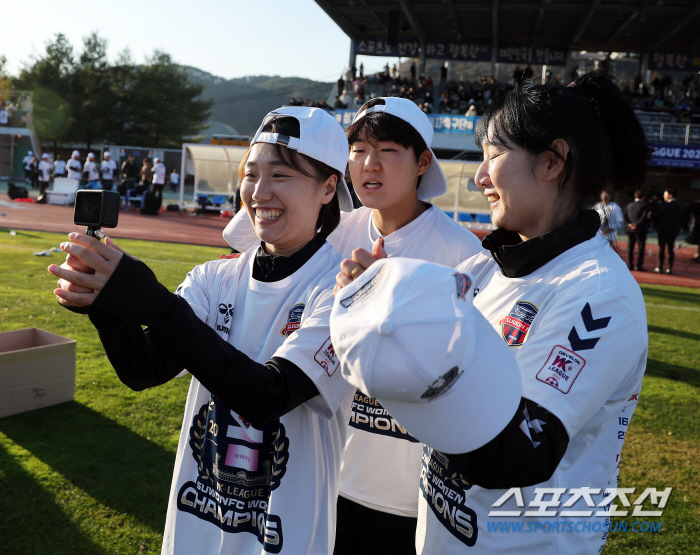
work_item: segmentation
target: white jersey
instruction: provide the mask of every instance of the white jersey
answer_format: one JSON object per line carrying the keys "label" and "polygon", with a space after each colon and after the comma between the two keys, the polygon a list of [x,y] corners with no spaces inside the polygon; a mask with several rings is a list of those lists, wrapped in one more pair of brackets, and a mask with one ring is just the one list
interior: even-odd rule
{"label": "white jersey", "polygon": [[34,156],[28,155],[24,157],[22,161],[23,167],[25,171],[29,171],[32,169],[31,162]]}
{"label": "white jersey", "polygon": [[[352,406],[349,435],[343,460],[339,495],[366,507],[399,516],[416,517],[418,510],[418,483],[423,445],[402,429],[378,401],[357,390]],[[431,207],[413,221],[385,238],[384,247],[388,255],[420,259],[447,265],[452,267],[481,250],[480,242],[472,232],[455,222],[435,206]],[[354,249],[359,247],[371,250],[373,242],[381,235],[374,222],[371,209],[362,207],[350,213],[343,213],[343,218],[337,229],[328,237],[328,241],[344,256],[349,257]],[[231,246],[240,250],[259,244],[246,210],[241,210],[224,232],[224,236]]]}
{"label": "white jersey", "polygon": [[54,162],[54,168],[55,174],[60,175],[61,175],[65,174],[66,170],[66,162],[63,160],[58,160]]}
{"label": "white jersey", "polygon": [[153,171],[152,183],[155,184],[161,185],[165,184],[166,169],[164,163],[159,163],[154,166]]}
{"label": "white jersey", "polygon": [[354,389],[342,379],[329,336],[329,318],[333,302],[332,287],[340,255],[326,243],[295,274],[277,282],[264,283],[251,278],[255,249],[243,254],[240,258],[207,263],[192,270],[176,292],[189,302],[196,314],[226,340],[260,364],[275,356],[285,358],[299,367],[315,384],[320,394],[276,420],[257,429],[214,397],[194,377],[190,385],[177,453],[164,534],[162,554],[248,555],[265,553],[300,554],[329,554],[335,542],[335,509],[342,451],[346,441],[350,400]]}
{"label": "white jersey", "polygon": [[95,181],[99,181],[99,171],[95,162],[91,161],[87,161],[84,166],[83,171],[87,173],[87,178],[89,182]]}
{"label": "white jersey", "polygon": [[80,161],[72,157],[68,162],[68,167],[69,173],[68,177],[71,178],[80,180],[82,177],[83,166],[81,165]]}
{"label": "white jersey", "polygon": [[[647,358],[647,329],[645,308],[642,293],[623,262],[600,234],[568,250],[529,275],[521,278],[506,278],[486,250],[457,267],[459,271],[469,272],[474,278],[475,305],[511,347],[523,377],[523,397],[536,402],[558,417],[569,435],[568,449],[550,480],[533,487],[521,488],[522,502],[514,494],[498,507],[493,507],[509,490],[484,489],[466,482],[441,453],[428,448],[424,451],[416,549],[419,554],[450,553],[531,555],[540,554],[557,555],[596,554],[602,551],[607,535],[604,527],[609,525],[609,517],[561,515],[562,511],[587,511],[591,515],[610,508],[590,507],[583,496],[570,507],[561,507],[574,496],[570,488],[595,488],[602,494],[591,496],[597,506],[604,499],[604,489],[617,487],[620,455],[627,427],[638,400]],[[537,496],[536,488],[562,488],[560,507],[542,507],[542,501],[549,502],[553,495]],[[534,445],[540,421],[531,421],[525,413],[523,418]],[[551,511],[556,516],[529,516],[524,511]],[[514,511],[511,517],[490,515],[489,511]],[[591,527],[575,526],[582,520]]]}
{"label": "white jersey", "polygon": [[51,171],[52,167],[51,164],[42,159],[39,163],[38,167],[39,175],[39,181],[46,182],[50,180]]}
{"label": "white jersey", "polygon": [[117,165],[115,161],[110,159],[111,160],[103,160],[101,163],[101,167],[102,179],[107,180],[113,180],[117,169]]}
{"label": "white jersey", "polygon": [[170,183],[176,185],[180,184],[179,183],[179,174],[177,173],[171,173],[169,177]]}

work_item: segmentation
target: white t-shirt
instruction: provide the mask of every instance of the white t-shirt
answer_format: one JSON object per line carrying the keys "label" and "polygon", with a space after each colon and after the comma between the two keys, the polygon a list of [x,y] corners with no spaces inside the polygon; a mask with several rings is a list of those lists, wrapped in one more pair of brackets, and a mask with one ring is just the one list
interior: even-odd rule
{"label": "white t-shirt", "polygon": [[87,178],[89,182],[95,181],[99,181],[99,171],[95,162],[91,161],[87,161],[84,166],[84,172],[87,172],[88,176]]}
{"label": "white t-shirt", "polygon": [[54,163],[54,170],[57,175],[61,175],[65,173],[66,171],[66,162],[63,160],[56,160]]}
{"label": "white t-shirt", "polygon": [[51,168],[52,170],[51,164],[42,159],[38,165],[38,169],[40,174],[39,177],[39,181],[46,182],[50,181]]}
{"label": "white t-shirt", "polygon": [[31,162],[34,156],[28,155],[23,158],[22,164],[23,163],[24,170],[28,171],[32,169],[31,166]]}
{"label": "white t-shirt", "polygon": [[179,184],[179,173],[171,173],[169,177],[171,183],[176,185]]}
{"label": "white t-shirt", "polygon": [[115,171],[117,170],[117,165],[115,161],[110,159],[109,161],[105,159],[101,163],[101,168],[102,178],[105,180],[114,180]]}
{"label": "white t-shirt", "polygon": [[0,125],[7,125],[9,120],[8,117],[8,112],[4,109],[0,108]]}
{"label": "white t-shirt", "polygon": [[[424,452],[416,549],[419,554],[451,553],[527,555],[563,555],[600,553],[606,540],[605,517],[562,516],[560,511],[605,511],[604,507],[589,507],[583,497],[569,507],[543,508],[555,512],[556,516],[528,516],[525,511],[538,511],[535,488],[565,488],[561,505],[573,498],[570,488],[598,488],[602,494],[591,496],[597,506],[604,498],[604,489],[617,487],[620,455],[626,430],[638,400],[647,358],[648,341],[645,307],[641,291],[618,255],[611,248],[601,234],[577,245],[524,278],[506,278],[486,250],[458,266],[459,271],[469,272],[474,277],[475,305],[512,348],[523,378],[523,397],[538,403],[560,419],[570,439],[566,453],[549,481],[520,490],[524,507],[514,494],[499,507],[492,507],[508,490],[484,489],[467,483],[442,454],[426,447]],[[524,415],[532,444],[536,442],[539,423]],[[588,530],[555,533],[581,521],[592,523]],[[520,511],[519,517],[488,516],[490,511]],[[522,533],[503,529],[507,526],[522,526]],[[546,526],[548,532],[532,532]],[[552,500],[551,493],[539,499]]]}
{"label": "white t-shirt", "polygon": [[[357,390],[352,405],[349,434],[341,472],[340,495],[365,507],[399,516],[416,517],[418,509],[417,485],[420,474],[422,444],[402,429],[378,401]],[[384,248],[389,256],[397,256],[427,260],[453,267],[481,250],[480,241],[472,232],[455,222],[433,205],[413,221],[385,238]],[[328,237],[328,241],[344,256],[349,257],[354,249],[360,247],[371,250],[373,243],[380,235],[369,208],[362,207],[350,213],[345,213],[337,229]],[[259,244],[246,210],[241,209],[223,234],[231,246],[239,250]]]}
{"label": "white t-shirt", "polygon": [[192,270],[178,289],[178,294],[187,300],[197,315],[230,343],[260,364],[277,355],[294,363],[316,384],[320,394],[259,430],[215,398],[193,377],[188,395],[171,488],[162,553],[188,555],[286,553],[330,554],[335,541],[335,509],[342,451],[345,444],[352,387],[342,379],[330,340],[329,324],[335,269],[341,260],[337,252],[327,243],[295,274],[277,282],[265,283],[252,279],[254,249],[235,259],[209,262]]}
{"label": "white t-shirt", "polygon": [[80,180],[82,177],[83,166],[81,165],[80,161],[72,157],[68,162],[69,176],[67,177]]}
{"label": "white t-shirt", "polygon": [[160,185],[165,183],[166,168],[164,164],[160,162],[154,166],[153,171],[152,183]]}

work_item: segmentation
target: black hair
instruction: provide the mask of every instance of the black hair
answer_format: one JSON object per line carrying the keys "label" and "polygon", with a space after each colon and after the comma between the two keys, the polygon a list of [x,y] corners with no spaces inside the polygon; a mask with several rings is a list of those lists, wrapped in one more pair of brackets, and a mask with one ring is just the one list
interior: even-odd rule
{"label": "black hair", "polygon": [[529,86],[512,90],[495,101],[485,112],[475,131],[475,139],[479,148],[484,141],[507,148],[512,143],[535,155],[554,150],[550,147],[555,139],[565,139],[569,148],[559,186],[560,193],[571,194],[578,204],[585,206],[593,199],[598,199],[603,189],[637,186],[644,181],[652,151],[649,147],[641,124],[616,83],[602,71],[592,71],[581,76],[568,86],[550,84]]}
{"label": "black hair", "polygon": [[[350,145],[360,139],[380,141],[392,141],[406,148],[413,148],[417,163],[422,153],[428,149],[428,147],[420,134],[415,128],[405,121],[398,117],[384,112],[372,112],[355,122],[345,130]],[[374,106],[387,104],[383,98],[375,98],[364,104],[358,113]]]}
{"label": "black hair", "polygon": [[[316,179],[320,182],[324,182],[334,174],[337,178],[336,191],[331,201],[321,207],[316,225],[319,235],[325,238],[337,227],[340,222],[339,190],[341,183],[342,176],[340,172],[324,163],[279,144],[274,144],[276,155],[283,163],[306,176]],[[300,137],[300,127],[299,122],[296,118],[285,115],[276,115],[265,123],[262,132],[273,133],[298,138]],[[245,171],[244,167],[248,159],[252,146],[252,144],[239,164],[238,173],[239,179],[243,179]],[[303,165],[302,160],[312,167],[312,173]]]}

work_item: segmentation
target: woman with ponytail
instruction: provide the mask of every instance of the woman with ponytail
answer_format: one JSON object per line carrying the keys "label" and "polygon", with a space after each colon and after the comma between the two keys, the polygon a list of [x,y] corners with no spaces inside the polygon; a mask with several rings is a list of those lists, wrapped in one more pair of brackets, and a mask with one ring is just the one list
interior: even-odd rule
{"label": "woman with ponytail", "polygon": [[264,118],[240,167],[242,196],[261,245],[240,255],[194,267],[173,295],[159,282],[145,264],[125,254],[108,239],[106,244],[81,234],[70,234],[71,242],[62,244],[68,260],[60,267],[51,265],[49,271],[61,279],[55,292],[60,304],[88,314],[120,379],[135,391],[159,385],[187,371],[192,377],[176,458],[162,549],[162,554],[257,555],[264,553],[331,553],[334,544],[336,499],[353,390],[340,376],[328,326],[334,278],[341,257],[325,239],[340,222],[340,210],[351,211],[352,202],[344,177],[348,144],[342,129],[335,119],[321,109],[294,107],[275,110]]}
{"label": "woman with ponytail", "polygon": [[[492,104],[477,127],[476,140],[485,155],[474,180],[490,201],[496,230],[485,237],[482,244],[485,250],[456,267],[472,276],[475,306],[490,324],[482,333],[498,333],[520,369],[522,388],[520,403],[508,425],[484,445],[469,452],[446,453],[430,449],[430,439],[421,437],[428,447],[423,459],[417,541],[417,553],[524,554],[597,554],[603,550],[610,524],[610,510],[621,503],[614,499],[623,441],[640,393],[648,346],[645,306],[641,292],[624,263],[599,232],[600,219],[591,208],[605,188],[640,186],[651,154],[638,119],[611,78],[600,72],[589,72],[568,86],[539,85],[513,90]],[[367,251],[358,251],[342,264],[336,289],[350,284],[376,259]],[[469,427],[471,422],[445,421],[441,427]],[[430,403],[415,403],[413,411],[429,410]],[[334,333],[348,333],[331,319]],[[483,406],[483,418],[488,420],[490,407]],[[494,368],[499,365],[499,353],[493,353]],[[338,351],[342,361],[352,353]],[[375,304],[384,301],[375,290]],[[490,372],[488,367],[466,371]]]}

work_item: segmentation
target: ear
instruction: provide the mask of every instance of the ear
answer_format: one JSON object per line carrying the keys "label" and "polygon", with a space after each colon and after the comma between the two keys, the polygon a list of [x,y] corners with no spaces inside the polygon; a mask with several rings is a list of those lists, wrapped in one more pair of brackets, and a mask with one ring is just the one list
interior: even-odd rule
{"label": "ear", "polygon": [[421,176],[427,172],[430,166],[433,157],[432,152],[427,148],[420,156],[418,163],[417,176]]}
{"label": "ear", "polygon": [[334,196],[336,192],[337,184],[337,179],[338,179],[336,175],[331,175],[322,185],[323,193],[322,203],[326,204],[330,203]]}
{"label": "ear", "polygon": [[550,151],[546,151],[543,153],[546,158],[546,164],[544,168],[545,173],[544,177],[546,181],[555,181],[558,183],[564,171],[565,165],[569,152],[569,144],[563,139],[555,139],[549,147],[555,152]]}

